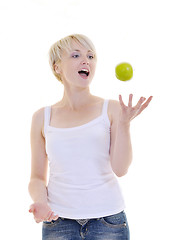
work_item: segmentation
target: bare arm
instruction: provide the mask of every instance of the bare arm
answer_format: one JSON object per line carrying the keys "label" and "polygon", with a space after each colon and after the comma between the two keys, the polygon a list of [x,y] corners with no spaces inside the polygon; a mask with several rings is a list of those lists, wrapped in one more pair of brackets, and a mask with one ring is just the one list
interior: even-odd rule
{"label": "bare arm", "polygon": [[45,140],[42,134],[43,118],[42,113],[43,115],[43,109],[41,109],[35,113],[34,114],[32,118],[31,132],[30,136],[31,144],[31,176],[29,186],[29,192],[31,197],[34,202],[46,202],[47,204],[47,192],[46,188],[47,178],[47,157],[45,149]]}
{"label": "bare arm", "polygon": [[120,177],[126,174],[129,167],[132,161],[132,148],[130,134],[130,124],[121,124],[119,120],[120,114],[120,106],[119,102],[115,101],[113,102],[112,103],[112,116],[111,135],[111,142],[110,151],[111,163],[112,169],[117,176]]}
{"label": "bare arm", "polygon": [[45,140],[42,133],[43,125],[43,118],[44,110],[43,108],[36,112],[35,112],[32,118],[31,133],[30,139],[31,141],[31,175],[29,185],[28,187],[30,195],[34,203],[30,206],[30,208],[29,212],[34,214],[35,221],[38,223],[45,220],[48,221],[55,220],[59,217],[58,216],[54,216],[54,214],[50,208],[47,203],[47,190],[46,186],[47,182],[47,174],[48,162],[45,147]]}
{"label": "bare arm", "polygon": [[113,125],[112,130],[112,134],[115,134],[115,140],[113,154],[111,160],[112,167],[114,172],[115,172],[118,177],[124,176],[127,172],[130,165],[132,161],[132,147],[130,133],[130,125],[126,125],[121,123],[118,123],[116,128],[115,130]]}
{"label": "bare arm", "polygon": [[145,98],[141,97],[136,106],[132,107],[132,99],[133,95],[131,94],[130,93],[129,99],[128,106],[127,106],[123,103],[121,95],[119,97],[119,102],[115,101],[111,101],[112,107],[112,115],[111,136],[111,143],[110,150],[111,162],[112,168],[116,175],[120,177],[125,175],[127,172],[130,165],[132,161],[132,148],[130,134],[130,123],[132,119],[133,119],[141,113],[149,104],[152,99],[152,96],[148,98],[148,100],[143,104],[145,100]]}

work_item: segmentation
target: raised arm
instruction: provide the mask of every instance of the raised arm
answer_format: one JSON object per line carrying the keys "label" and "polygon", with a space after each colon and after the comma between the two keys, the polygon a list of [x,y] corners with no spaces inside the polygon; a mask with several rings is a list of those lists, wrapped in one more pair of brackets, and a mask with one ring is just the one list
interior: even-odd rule
{"label": "raised arm", "polygon": [[130,94],[129,99],[128,106],[125,105],[120,94],[119,98],[119,102],[117,101],[111,101],[111,112],[112,116],[111,135],[111,141],[110,152],[111,162],[112,168],[116,175],[120,177],[125,175],[127,172],[130,165],[132,161],[132,147],[130,135],[130,124],[131,120],[138,116],[149,104],[152,99],[152,96],[148,98],[148,100],[143,104],[145,100],[144,96],[138,101],[137,105],[133,107],[132,104],[132,99],[133,95],[131,94]]}

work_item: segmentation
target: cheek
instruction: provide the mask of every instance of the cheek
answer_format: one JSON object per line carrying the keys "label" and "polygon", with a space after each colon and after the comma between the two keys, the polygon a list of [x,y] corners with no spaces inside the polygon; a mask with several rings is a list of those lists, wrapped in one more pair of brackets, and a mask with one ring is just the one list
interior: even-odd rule
{"label": "cheek", "polygon": [[74,66],[69,67],[71,66],[65,66],[62,70],[62,75],[65,79],[69,80],[68,79],[72,80],[70,79],[75,78],[75,76],[77,73],[74,67]]}
{"label": "cheek", "polygon": [[96,64],[93,64],[92,67],[92,75],[94,75],[96,68]]}

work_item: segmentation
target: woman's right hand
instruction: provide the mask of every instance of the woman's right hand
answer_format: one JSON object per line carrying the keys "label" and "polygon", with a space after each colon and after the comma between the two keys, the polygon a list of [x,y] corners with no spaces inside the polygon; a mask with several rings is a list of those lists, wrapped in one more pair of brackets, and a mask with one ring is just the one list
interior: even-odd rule
{"label": "woman's right hand", "polygon": [[43,203],[37,202],[33,204],[30,207],[29,212],[32,213],[33,213],[35,221],[37,222],[35,223],[39,223],[45,221],[49,221],[49,222],[53,220],[57,220],[59,217],[59,216],[54,214],[54,213],[48,205],[47,203]]}

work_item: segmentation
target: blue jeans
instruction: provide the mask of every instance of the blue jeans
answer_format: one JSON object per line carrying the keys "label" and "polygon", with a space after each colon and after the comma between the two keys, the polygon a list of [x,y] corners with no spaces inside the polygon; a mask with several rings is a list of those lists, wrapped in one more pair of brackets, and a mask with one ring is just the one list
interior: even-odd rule
{"label": "blue jeans", "polygon": [[94,218],[89,220],[86,224],[82,225],[77,222],[76,220],[72,219],[68,219],[59,217],[56,221],[48,222],[43,222],[42,233],[42,240],[80,240],[84,239],[85,240],[129,240],[130,236],[128,224],[125,212],[123,211],[117,214],[99,218]]}

